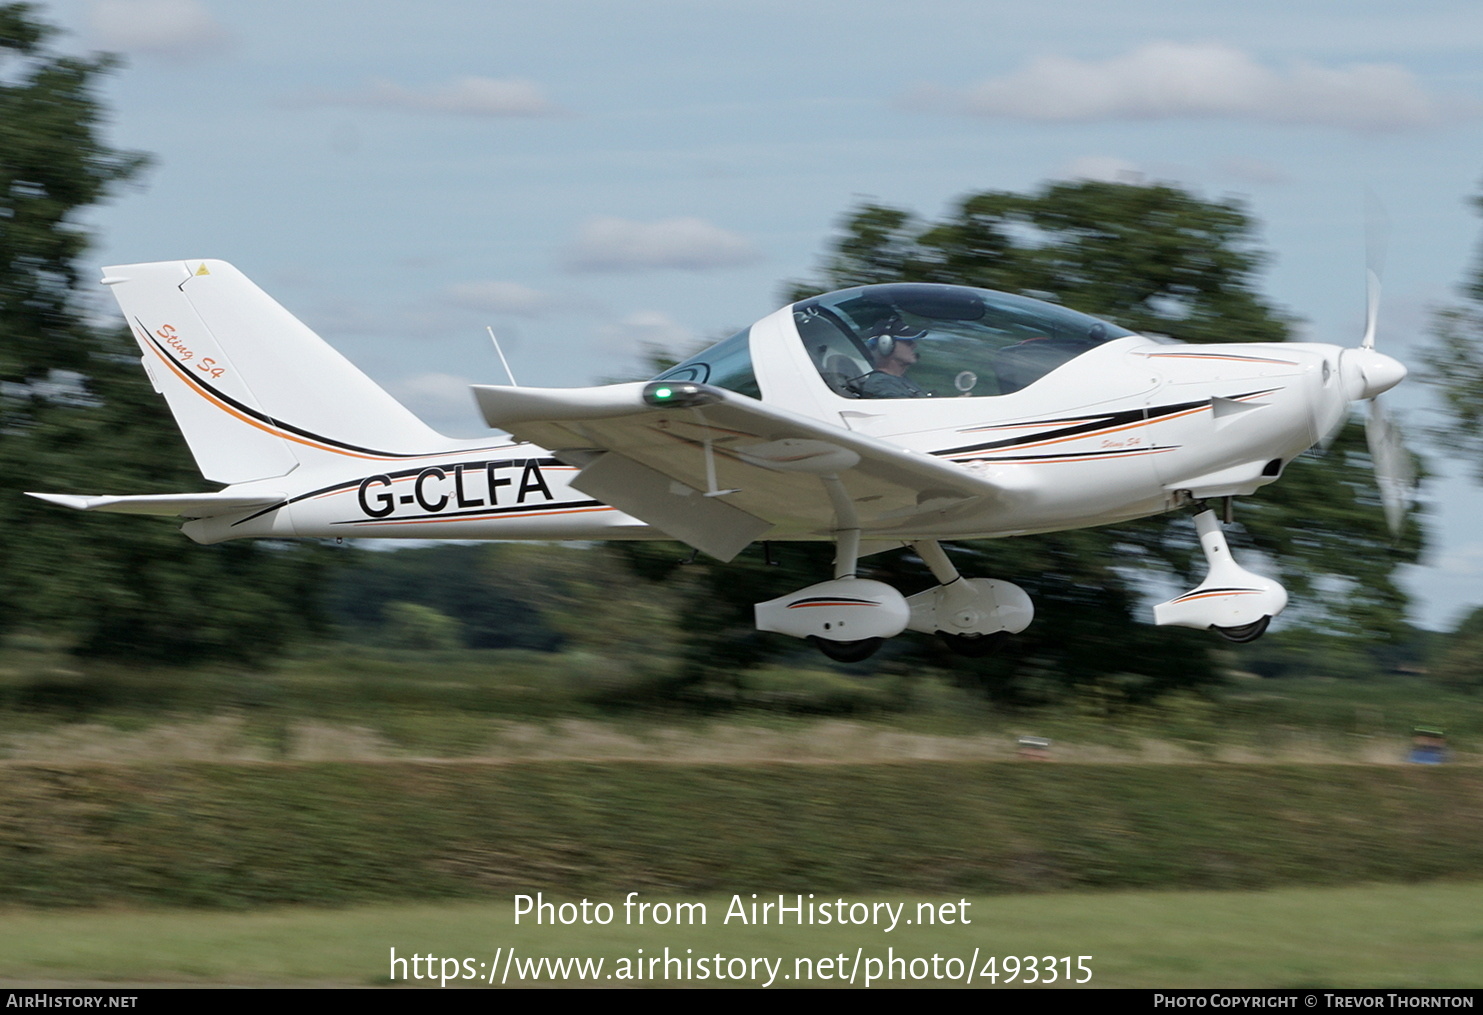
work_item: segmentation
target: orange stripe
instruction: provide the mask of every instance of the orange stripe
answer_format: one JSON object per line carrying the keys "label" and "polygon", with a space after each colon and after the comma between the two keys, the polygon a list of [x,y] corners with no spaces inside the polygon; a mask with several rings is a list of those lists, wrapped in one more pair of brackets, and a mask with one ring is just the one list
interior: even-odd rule
{"label": "orange stripe", "polygon": [[1060,427],[1080,424],[1088,422],[1098,417],[1064,419],[1045,422],[1037,422],[1006,424],[990,425],[959,430],[960,433],[976,433],[1000,430],[1033,429],[1047,427]]}
{"label": "orange stripe", "polygon": [[1191,414],[1209,410],[1209,405],[1205,405],[1196,408],[1151,420],[1147,419],[1108,429],[1100,430],[1085,434],[1073,435],[1056,439],[1031,443],[1017,446],[1019,448],[1030,448],[1099,437],[1104,435],[1180,418]]}
{"label": "orange stripe", "polygon": [[1152,424],[1168,421],[1192,414],[1209,410],[1208,404],[1166,416],[1162,416],[1151,420],[1147,419],[1108,429],[1104,429],[1081,434],[1069,435],[1065,437],[1023,444],[1014,446],[1014,451],[1038,447],[1043,447],[1065,442],[1098,438],[1102,436]]}
{"label": "orange stripe", "polygon": [[1176,448],[1158,447],[1160,448],[1133,449],[1125,452],[1105,453],[1092,456],[1067,456],[1038,458],[1030,462],[1014,462],[1004,458],[985,458],[972,454],[947,459],[951,461],[971,461],[978,460],[991,463],[1036,465],[1037,464],[1055,464],[1073,462],[1081,463],[1144,456],[1156,453],[1165,453]]}
{"label": "orange stripe", "polygon": [[590,507],[545,511],[535,511],[515,514],[462,516],[446,518],[414,519],[401,520],[391,519],[380,521],[367,521],[358,524],[369,525],[422,524],[471,521],[480,520],[494,520],[506,518],[542,517],[575,513],[614,510],[611,506],[603,505]]}
{"label": "orange stripe", "polygon": [[[355,452],[299,437],[280,428],[271,428],[242,413],[205,390],[192,383],[189,375],[172,359],[162,354],[152,341],[145,340],[142,344],[181,377],[187,389],[199,395],[223,411],[245,423],[270,435],[316,449],[355,458],[376,461],[403,461],[408,459],[400,457],[373,455]],[[416,458],[430,458],[446,456],[448,452],[435,452],[424,455],[410,456]]]}
{"label": "orange stripe", "polygon": [[1146,354],[1148,358],[1185,358],[1209,360],[1223,360],[1239,362],[1264,363],[1295,366],[1299,364],[1293,361],[1256,357],[1239,356],[1224,354],[1176,353],[1162,353],[1160,354]]}
{"label": "orange stripe", "polygon": [[[1204,405],[1171,415],[1140,421],[1109,430],[1100,430],[1032,444],[1018,445],[1022,447],[1034,447],[1066,440],[1095,437],[1105,433],[1111,433],[1128,428],[1180,418],[1189,414],[1206,410],[1210,406]],[[1069,426],[1085,422],[1095,417],[1078,419],[1060,420],[1046,423],[1024,423],[996,425],[965,429],[957,432],[964,433],[973,433],[1000,430],[1027,429],[1045,426]],[[1270,395],[1271,391],[1264,391],[1230,400],[1242,402]]]}
{"label": "orange stripe", "polygon": [[1239,590],[1229,591],[1215,591],[1197,594],[1191,594],[1181,597],[1173,602],[1184,602],[1213,597],[1243,595],[1260,594],[1260,590]]}

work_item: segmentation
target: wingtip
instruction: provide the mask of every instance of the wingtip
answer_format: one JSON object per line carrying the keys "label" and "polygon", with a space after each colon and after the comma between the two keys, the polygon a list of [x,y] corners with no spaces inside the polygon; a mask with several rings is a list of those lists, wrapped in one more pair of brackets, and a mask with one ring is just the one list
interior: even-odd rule
{"label": "wingtip", "polygon": [[76,495],[53,494],[27,491],[25,495],[50,503],[78,510],[88,510],[92,499],[86,496]]}

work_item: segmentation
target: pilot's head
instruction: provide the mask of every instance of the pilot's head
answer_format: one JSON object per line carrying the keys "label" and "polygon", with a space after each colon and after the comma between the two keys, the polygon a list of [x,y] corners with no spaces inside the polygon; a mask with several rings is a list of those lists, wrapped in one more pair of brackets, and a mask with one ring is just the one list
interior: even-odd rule
{"label": "pilot's head", "polygon": [[892,314],[872,327],[867,337],[867,342],[875,357],[877,367],[882,368],[887,364],[910,366],[917,361],[916,341],[926,336],[925,329],[907,323],[898,315]]}

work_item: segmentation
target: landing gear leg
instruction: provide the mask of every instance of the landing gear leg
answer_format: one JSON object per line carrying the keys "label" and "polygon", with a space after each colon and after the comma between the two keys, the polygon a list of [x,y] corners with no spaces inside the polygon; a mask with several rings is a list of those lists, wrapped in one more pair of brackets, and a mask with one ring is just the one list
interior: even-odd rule
{"label": "landing gear leg", "polygon": [[912,547],[928,566],[939,585],[906,600],[911,609],[910,629],[935,634],[954,652],[967,657],[983,657],[997,651],[1009,635],[1024,630],[1034,617],[1033,605],[1027,594],[1016,585],[998,579],[964,579],[935,539],[912,542]]}
{"label": "landing gear leg", "polygon": [[[836,662],[847,663],[860,662],[874,655],[884,643],[886,636],[876,636],[853,640],[839,640],[812,634],[807,640],[828,658]],[[824,584],[836,584],[847,581],[854,583],[859,582],[857,574],[861,532],[858,528],[840,530],[836,534],[836,553],[834,565],[834,582]]]}
{"label": "landing gear leg", "polygon": [[[860,545],[859,525],[847,525],[836,530],[835,578],[755,606],[756,628],[807,639],[829,658],[839,662],[860,662],[875,653],[887,638],[893,637],[906,628],[911,612],[905,597],[886,583],[856,577]],[[853,521],[853,512],[836,511],[849,521]]]}
{"label": "landing gear leg", "polygon": [[1264,633],[1272,618],[1281,612],[1287,602],[1286,590],[1274,580],[1249,572],[1234,562],[1219,520],[1214,511],[1205,509],[1195,516],[1195,523],[1209,568],[1207,578],[1194,590],[1155,607],[1155,622],[1159,625],[1173,625],[1213,630],[1229,641],[1240,643],[1253,641]]}

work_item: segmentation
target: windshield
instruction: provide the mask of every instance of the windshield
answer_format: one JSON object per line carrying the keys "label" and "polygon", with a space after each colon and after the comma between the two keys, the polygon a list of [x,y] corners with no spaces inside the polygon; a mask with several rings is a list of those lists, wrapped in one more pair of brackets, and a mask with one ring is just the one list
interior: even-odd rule
{"label": "windshield", "polygon": [[962,395],[991,396],[1021,390],[1080,353],[1133,332],[1064,307],[1021,296],[959,286],[902,283],[861,287],[819,296],[793,305],[794,322],[812,361],[831,390],[847,398],[907,398]]}
{"label": "windshield", "polygon": [[761,393],[753,371],[750,350],[750,327],[701,352],[657,376],[654,380],[681,381],[692,381],[709,384],[760,399]]}

